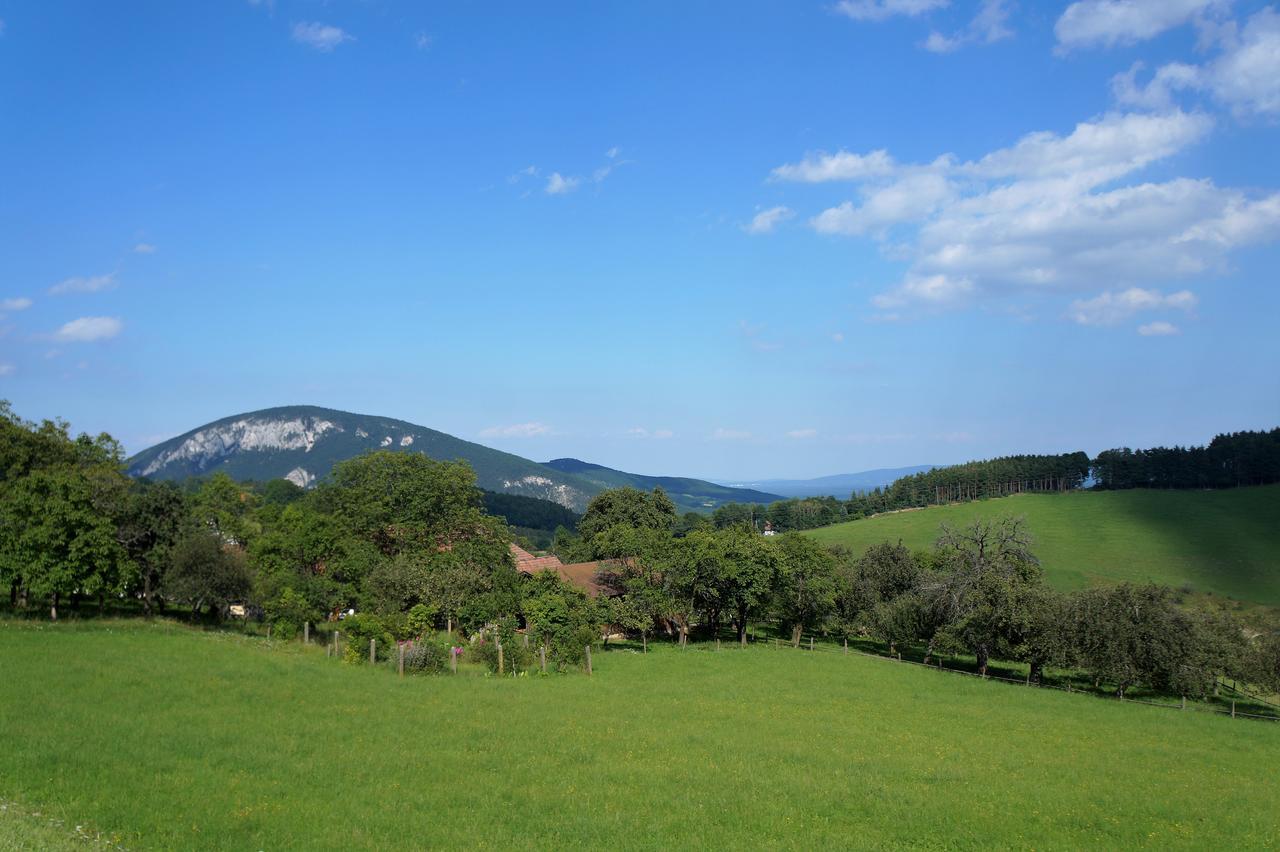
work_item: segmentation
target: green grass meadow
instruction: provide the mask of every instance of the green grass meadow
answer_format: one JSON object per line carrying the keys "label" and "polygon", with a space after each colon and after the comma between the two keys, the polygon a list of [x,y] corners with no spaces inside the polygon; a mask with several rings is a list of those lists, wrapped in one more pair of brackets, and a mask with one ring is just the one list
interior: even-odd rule
{"label": "green grass meadow", "polygon": [[39,821],[0,817],[0,840],[20,849],[25,827],[45,832],[51,818],[97,831],[131,849],[541,848],[822,847],[1009,848],[1181,847],[1262,848],[1280,844],[1280,725],[1140,706],[972,679],[879,659],[771,648],[679,650],[657,642],[648,656],[621,649],[596,654],[595,674],[540,678],[409,677],[328,660],[321,649],[168,625],[110,621],[59,624],[0,620],[0,799],[43,814]]}
{"label": "green grass meadow", "polygon": [[943,522],[958,527],[978,518],[1024,515],[1049,582],[1063,590],[1112,581],[1155,582],[1272,606],[1280,604],[1280,484],[1218,491],[1174,491],[1140,490],[1016,496],[887,514],[809,531],[809,535],[827,544],[842,544],[859,551],[877,542],[902,540],[908,547],[925,549],[937,539]]}

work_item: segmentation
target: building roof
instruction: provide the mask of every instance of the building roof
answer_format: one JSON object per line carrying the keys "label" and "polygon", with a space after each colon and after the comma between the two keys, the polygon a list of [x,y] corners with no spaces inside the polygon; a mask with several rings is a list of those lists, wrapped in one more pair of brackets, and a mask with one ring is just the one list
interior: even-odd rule
{"label": "building roof", "polygon": [[566,581],[580,588],[593,597],[598,595],[601,589],[596,577],[605,562],[595,561],[565,565],[555,556],[536,556],[513,544],[510,547],[518,572],[529,574],[553,571]]}

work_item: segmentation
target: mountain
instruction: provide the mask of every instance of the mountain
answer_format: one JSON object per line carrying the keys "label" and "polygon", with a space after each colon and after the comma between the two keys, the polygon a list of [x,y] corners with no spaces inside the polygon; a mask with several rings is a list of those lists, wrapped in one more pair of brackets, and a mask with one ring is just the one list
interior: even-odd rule
{"label": "mountain", "polygon": [[313,406],[286,406],[230,416],[202,426],[136,454],[127,462],[130,476],[175,480],[221,471],[235,479],[263,481],[282,477],[306,488],[327,475],[335,463],[374,449],[424,453],[434,459],[467,461],[475,471],[480,488],[502,495],[517,495],[551,501],[581,513],[592,496],[607,488],[628,484],[648,490],[661,484],[681,509],[706,511],[727,502],[772,502],[778,495],[725,487],[693,479],[638,476],[566,458],[544,465],[405,421]]}
{"label": "mountain", "polygon": [[681,511],[709,511],[727,503],[769,503],[782,499],[778,494],[740,487],[731,487],[696,479],[633,474],[571,458],[562,458],[546,462],[545,466],[567,475],[572,475],[597,485],[600,490],[628,486],[648,491],[656,487],[662,487]]}
{"label": "mountain", "polygon": [[840,474],[804,480],[772,479],[738,483],[723,483],[735,488],[762,489],[788,497],[835,496],[843,499],[855,492],[870,491],[878,487],[884,487],[901,477],[934,469],[938,465],[920,465],[907,467],[869,470],[856,473]]}
{"label": "mountain", "polygon": [[401,420],[352,413],[312,406],[287,406],[246,413],[217,420],[136,454],[127,462],[132,476],[174,480],[221,471],[238,480],[266,480],[284,477],[305,488],[327,475],[335,463],[375,449],[423,453],[438,460],[465,459],[474,469],[481,488],[501,494],[514,494],[549,500],[579,512],[601,488],[593,482],[540,465],[532,461]]}

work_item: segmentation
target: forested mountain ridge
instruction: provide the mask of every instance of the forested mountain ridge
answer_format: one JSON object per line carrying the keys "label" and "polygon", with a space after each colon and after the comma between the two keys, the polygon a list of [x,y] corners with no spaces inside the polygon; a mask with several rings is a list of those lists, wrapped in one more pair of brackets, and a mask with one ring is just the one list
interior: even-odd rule
{"label": "forested mountain ridge", "polygon": [[238,481],[286,478],[304,488],[327,475],[335,463],[371,450],[383,449],[404,452],[421,452],[437,460],[465,459],[475,471],[479,487],[500,494],[513,494],[549,500],[579,512],[601,488],[592,482],[541,465],[527,459],[457,438],[442,432],[393,418],[365,415],[314,406],[286,406],[234,415],[204,425],[138,453],[127,461],[129,475],[164,480],[178,480],[222,471]]}
{"label": "forested mountain ridge", "polygon": [[776,495],[685,478],[640,476],[566,458],[542,464],[406,421],[315,406],[284,406],[228,416],[141,451],[128,460],[129,475],[160,480],[181,480],[221,471],[238,481],[267,481],[283,477],[305,488],[324,478],[336,463],[371,450],[383,449],[401,452],[421,452],[436,460],[464,460],[474,469],[479,487],[494,494],[530,497],[551,501],[575,512],[583,511],[591,497],[608,488],[628,485],[646,490],[662,486],[681,510],[707,511],[729,502],[766,503],[781,499]]}
{"label": "forested mountain ridge", "polygon": [[651,476],[629,473],[572,458],[561,458],[545,462],[546,467],[586,480],[604,489],[630,486],[647,492],[660,486],[682,511],[708,511],[729,503],[748,503],[768,504],[783,498],[779,495],[753,489],[720,485],[707,481],[689,478],[662,476]]}

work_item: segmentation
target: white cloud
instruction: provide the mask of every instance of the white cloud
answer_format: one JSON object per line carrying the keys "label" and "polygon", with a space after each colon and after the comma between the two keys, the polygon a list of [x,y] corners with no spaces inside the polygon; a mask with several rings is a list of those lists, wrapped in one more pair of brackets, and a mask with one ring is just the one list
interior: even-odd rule
{"label": "white cloud", "polygon": [[546,193],[552,195],[559,195],[569,193],[577,189],[580,183],[580,178],[571,176],[567,177],[558,172],[554,172],[549,176],[545,189]]}
{"label": "white cloud", "polygon": [[786,434],[787,438],[801,440],[815,438],[818,433],[816,429],[812,428],[805,428],[788,431]]}
{"label": "white cloud", "polygon": [[1150,323],[1139,326],[1137,330],[1139,335],[1144,336],[1167,336],[1179,334],[1180,330],[1174,325],[1168,322],[1162,321],[1155,321]]}
{"label": "white cloud", "polygon": [[896,15],[915,17],[949,5],[949,0],[839,0],[832,9],[836,12],[858,21],[880,21]]}
{"label": "white cloud", "polygon": [[1130,44],[1149,39],[1161,33],[1226,8],[1231,0],[1080,0],[1069,5],[1054,26],[1060,50],[1084,47]]}
{"label": "white cloud", "polygon": [[539,422],[529,422],[511,425],[490,427],[480,431],[479,436],[487,438],[530,438],[550,434],[551,430],[549,426]]}
{"label": "white cloud", "polygon": [[0,311],[7,312],[15,312],[24,310],[30,307],[34,303],[30,298],[22,297],[8,298],[0,300]]}
{"label": "white cloud", "polygon": [[837,207],[826,210],[811,220],[812,225],[819,233],[856,235],[886,228],[901,222],[915,221],[927,216],[955,193],[951,185],[943,175],[935,171],[919,171],[905,176],[885,186],[864,188],[863,204],[855,206],[852,202],[845,202]]}
{"label": "white cloud", "polygon": [[618,146],[614,146],[607,150],[605,155],[610,159],[615,159],[620,152],[620,148]]}
{"label": "white cloud", "polygon": [[153,244],[143,243],[138,243],[133,249],[133,253],[144,254],[153,254],[157,251],[157,247]]}
{"label": "white cloud", "polygon": [[758,212],[748,224],[741,227],[748,234],[757,235],[771,233],[779,223],[791,219],[795,215],[793,210],[785,206],[777,206]]}
{"label": "white cloud", "polygon": [[978,12],[965,28],[949,36],[936,31],[931,32],[924,45],[927,50],[937,53],[948,53],[970,44],[988,45],[1012,37],[1014,33],[1007,25],[1009,14],[1008,0],[982,0]]}
{"label": "white cloud", "polygon": [[84,277],[74,277],[66,279],[50,288],[49,293],[53,295],[61,295],[74,292],[98,292],[113,289],[116,285],[116,272],[104,275]]}
{"label": "white cloud", "polygon": [[536,166],[530,165],[509,176],[506,181],[510,184],[515,184],[527,177],[536,177],[539,171]]}
{"label": "white cloud", "polygon": [[[0,363],[0,376],[6,376],[11,375],[16,371],[16,367],[10,363]],[[0,20],[0,33],[2,30],[3,22]]]}
{"label": "white cloud", "polygon": [[674,438],[674,432],[669,429],[661,429],[651,430],[638,426],[627,430],[626,434],[630,437],[641,439],[656,439],[660,440]]}
{"label": "white cloud", "polygon": [[292,39],[296,42],[306,45],[322,52],[330,52],[345,42],[355,40],[353,36],[338,27],[317,22],[302,22],[294,24],[292,31]]}
{"label": "white cloud", "polygon": [[1112,325],[1128,319],[1139,312],[1169,310],[1192,311],[1199,301],[1191,291],[1184,290],[1166,295],[1157,290],[1136,287],[1117,292],[1105,292],[1091,299],[1073,301],[1068,315],[1076,322],[1085,325]]}
{"label": "white cloud", "polygon": [[[1186,150],[1209,134],[1213,122],[1204,115],[1174,111],[1161,114],[1111,114],[1077,125],[1070,134],[1030,133],[1011,146],[964,163],[945,155],[926,165],[896,165],[889,176],[860,180],[861,203],[845,202],[813,216],[811,227],[822,233],[871,236],[881,241],[887,256],[910,264],[899,284],[873,301],[880,308],[959,305],[986,297],[1038,292],[1078,292],[1105,280],[1119,289],[1226,270],[1230,253],[1241,247],[1280,238],[1280,191],[1266,194],[1216,186],[1210,179],[1175,178],[1160,183],[1134,180],[1140,169]],[[886,242],[892,226],[896,241]]]}
{"label": "white cloud", "polygon": [[1240,117],[1258,115],[1272,118],[1280,117],[1280,14],[1268,7],[1256,12],[1238,32],[1234,25],[1224,27],[1217,41],[1221,51],[1217,57],[1202,65],[1194,65],[1178,62],[1169,63],[1158,68],[1144,86],[1136,79],[1145,66],[1138,61],[1127,71],[1116,75],[1111,82],[1113,95],[1120,104],[1148,109],[1167,109],[1173,103],[1175,94],[1184,91],[1199,91],[1207,93]]}
{"label": "white cloud", "polygon": [[52,336],[55,341],[68,343],[81,342],[93,342],[110,339],[118,335],[123,330],[123,324],[120,319],[112,317],[84,317],[70,321],[59,328]]}
{"label": "white cloud", "polygon": [[839,343],[843,342],[846,338],[842,332],[836,332],[831,335],[831,338],[834,342]]}
{"label": "white cloud", "polygon": [[801,162],[796,164],[785,164],[774,169],[771,174],[771,179],[776,180],[815,183],[834,181],[852,181],[885,176],[893,173],[896,167],[886,150],[880,149],[861,156],[842,150],[833,155],[821,152],[807,154]]}
{"label": "white cloud", "polygon": [[748,440],[753,436],[750,432],[740,430],[721,428],[716,428],[711,435],[711,439],[718,441],[725,441]]}
{"label": "white cloud", "polygon": [[433,45],[433,36],[425,32],[420,31],[414,35],[414,45],[420,50],[427,50]]}

